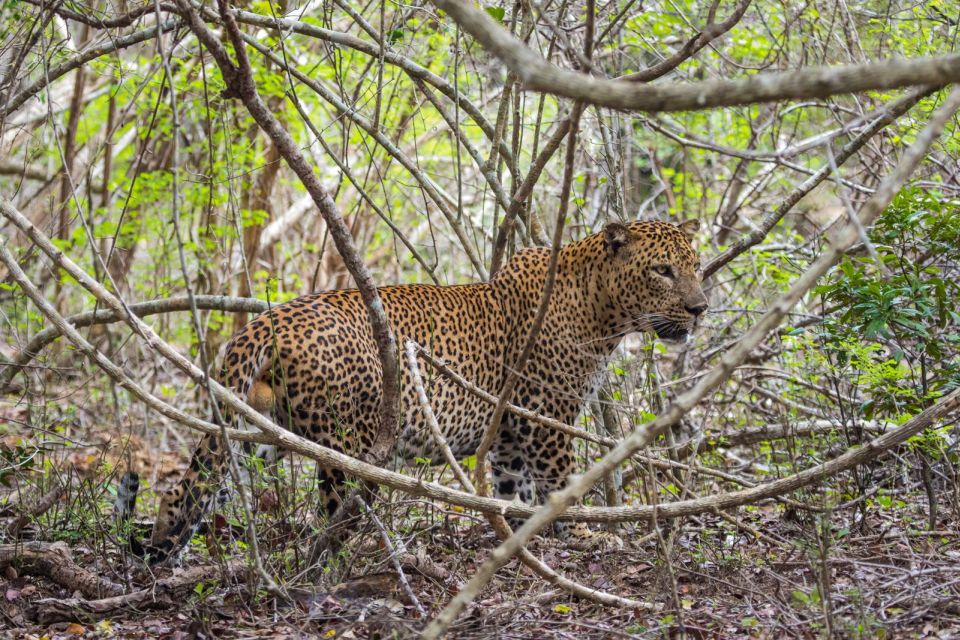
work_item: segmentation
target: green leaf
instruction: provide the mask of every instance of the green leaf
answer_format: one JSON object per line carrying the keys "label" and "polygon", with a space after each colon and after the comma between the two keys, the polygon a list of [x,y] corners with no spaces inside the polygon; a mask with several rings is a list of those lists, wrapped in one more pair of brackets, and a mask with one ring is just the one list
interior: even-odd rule
{"label": "green leaf", "polygon": [[502,23],[505,17],[505,9],[502,7],[488,7],[484,9],[488,14],[496,20]]}

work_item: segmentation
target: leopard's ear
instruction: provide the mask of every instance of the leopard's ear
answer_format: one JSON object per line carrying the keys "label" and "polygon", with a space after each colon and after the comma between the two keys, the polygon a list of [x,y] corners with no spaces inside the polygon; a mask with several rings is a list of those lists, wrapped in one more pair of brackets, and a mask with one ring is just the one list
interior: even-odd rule
{"label": "leopard's ear", "polygon": [[681,230],[688,239],[692,241],[699,230],[700,230],[701,226],[699,219],[692,219],[677,224],[676,226]]}
{"label": "leopard's ear", "polygon": [[604,241],[608,256],[612,257],[618,254],[621,249],[633,239],[633,234],[629,228],[623,224],[614,222],[606,225],[603,231]]}

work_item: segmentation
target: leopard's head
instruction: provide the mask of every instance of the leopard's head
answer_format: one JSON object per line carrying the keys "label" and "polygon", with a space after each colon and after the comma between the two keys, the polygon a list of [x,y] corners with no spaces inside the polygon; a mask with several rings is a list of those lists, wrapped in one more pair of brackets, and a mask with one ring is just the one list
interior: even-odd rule
{"label": "leopard's head", "polygon": [[612,313],[615,333],[621,334],[633,331],[651,331],[666,340],[682,340],[689,334],[695,321],[709,307],[701,285],[700,259],[692,244],[693,237],[699,228],[699,221],[694,220],[677,224],[655,221],[632,222],[628,224],[611,223],[602,231],[606,263],[604,273],[606,299]]}

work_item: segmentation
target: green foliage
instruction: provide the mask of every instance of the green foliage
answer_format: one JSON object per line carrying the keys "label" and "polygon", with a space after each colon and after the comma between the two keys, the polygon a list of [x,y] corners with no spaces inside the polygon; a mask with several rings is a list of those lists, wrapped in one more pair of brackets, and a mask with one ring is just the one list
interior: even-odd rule
{"label": "green foliage", "polygon": [[[930,192],[914,188],[904,190],[883,214],[869,236],[876,253],[875,257],[865,252],[854,258],[845,258],[830,280],[816,289],[826,307],[838,309],[824,324],[819,335],[825,347],[834,354],[833,363],[839,369],[850,367],[861,375],[871,398],[864,406],[865,414],[897,416],[915,414],[929,402],[960,385],[960,314],[955,303],[960,296],[960,284],[956,273],[940,265],[956,265],[960,258],[960,217],[957,204]],[[904,379],[913,381],[910,385],[903,385]]]}

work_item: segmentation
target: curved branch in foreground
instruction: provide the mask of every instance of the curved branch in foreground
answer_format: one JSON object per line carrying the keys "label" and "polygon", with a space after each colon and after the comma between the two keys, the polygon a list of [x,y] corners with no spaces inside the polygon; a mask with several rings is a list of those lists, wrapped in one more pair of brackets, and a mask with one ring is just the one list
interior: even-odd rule
{"label": "curved branch in foreground", "polygon": [[[860,238],[859,229],[870,225],[889,204],[926,155],[930,147],[960,107],[960,88],[953,91],[903,156],[894,171],[884,178],[874,195],[863,205],[856,220],[847,221],[830,246],[794,283],[743,337],[693,388],[677,397],[666,410],[654,420],[639,427],[583,474],[571,480],[565,488],[548,496],[545,504],[516,531],[513,536],[495,549],[466,585],[425,630],[423,636],[429,640],[439,637],[507,562],[522,549],[537,532],[552,522],[585,494],[595,484],[636,451],[647,445],[673,425],[728,379],[736,369],[768,334],[777,328],[788,313]],[[949,412],[960,399],[959,389],[936,406],[942,411],[945,403]],[[850,456],[865,456],[864,461],[874,458],[882,449],[865,449],[849,452]],[[881,437],[894,440],[893,433],[903,435],[903,428]]]}
{"label": "curved branch in foreground", "polygon": [[[62,336],[64,331],[55,325],[38,332],[10,363],[0,370],[0,393],[12,392],[10,385],[13,378],[36,358],[42,350]],[[550,418],[508,402],[505,409],[509,412],[580,439],[609,447],[615,447],[619,441]],[[231,312],[262,313],[269,308],[268,303],[260,299],[212,295],[193,296],[197,310]],[[465,390],[492,405],[498,404],[497,397],[460,376],[449,364],[436,357],[420,345],[416,345],[418,353],[440,373]],[[187,295],[128,304],[128,310],[139,318],[165,313],[191,311],[190,301]],[[70,315],[63,320],[74,328],[122,322],[125,317],[110,309],[99,309]],[[687,470],[691,469],[690,465],[661,458],[637,454],[633,457],[643,464],[650,464],[659,469],[681,468]],[[756,486],[745,480],[708,467],[696,467],[697,472],[713,476],[725,481],[747,486]],[[253,432],[227,429],[228,437],[236,441],[270,443]],[[764,427],[749,434],[751,442],[787,437],[783,432]],[[742,432],[723,436],[732,439],[732,445],[744,445]],[[191,428],[199,428],[195,424],[180,422]],[[804,435],[802,431],[788,435]]]}
{"label": "curved branch in foreground", "polygon": [[960,80],[960,54],[914,59],[894,59],[873,63],[810,68],[780,73],[758,74],[743,80],[712,80],[693,83],[676,83],[638,86],[634,83],[598,78],[582,73],[561,69],[545,60],[504,29],[486,12],[463,0],[432,0],[436,6],[445,11],[486,49],[502,60],[523,82],[527,89],[563,96],[589,104],[624,110],[653,112],[699,110],[713,107],[741,105],[790,99],[824,98],[833,95],[925,85],[941,86]]}

